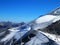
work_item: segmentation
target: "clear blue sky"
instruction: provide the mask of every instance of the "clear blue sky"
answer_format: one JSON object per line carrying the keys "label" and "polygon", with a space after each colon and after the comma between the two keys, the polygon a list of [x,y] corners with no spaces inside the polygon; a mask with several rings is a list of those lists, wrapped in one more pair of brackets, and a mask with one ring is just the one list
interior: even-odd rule
{"label": "clear blue sky", "polygon": [[26,22],[33,20],[41,15],[42,15],[50,11],[55,8],[60,6],[60,0],[0,0],[0,21],[6,21],[19,22],[23,21]]}

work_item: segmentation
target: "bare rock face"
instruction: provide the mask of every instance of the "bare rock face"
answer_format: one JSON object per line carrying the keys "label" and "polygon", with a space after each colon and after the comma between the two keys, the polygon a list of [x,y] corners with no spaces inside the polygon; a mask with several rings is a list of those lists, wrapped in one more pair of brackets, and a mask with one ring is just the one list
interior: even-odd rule
{"label": "bare rock face", "polygon": [[60,20],[52,24],[47,27],[50,32],[60,35]]}

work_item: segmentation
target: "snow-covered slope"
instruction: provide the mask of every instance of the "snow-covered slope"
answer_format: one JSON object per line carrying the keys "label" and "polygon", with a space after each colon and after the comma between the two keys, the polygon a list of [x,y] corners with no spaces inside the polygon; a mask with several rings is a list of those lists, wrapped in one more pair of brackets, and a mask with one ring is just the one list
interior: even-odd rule
{"label": "snow-covered slope", "polygon": [[56,16],[50,15],[47,15],[43,16],[37,19],[36,22],[37,23],[43,23],[48,22],[54,19],[55,17],[56,19]]}
{"label": "snow-covered slope", "polygon": [[[34,30],[41,29],[45,28],[53,23],[54,23],[60,20],[60,7],[52,11],[51,12],[39,17],[33,21],[31,22],[33,26],[31,26],[35,29]],[[37,28],[35,28],[35,27],[36,27]]]}
{"label": "snow-covered slope", "polygon": [[[60,35],[51,34],[47,32],[44,32],[45,30],[48,30],[46,28],[52,24],[54,24],[55,22],[60,21],[60,8],[57,9],[47,14],[40,17],[39,17],[31,22],[32,22],[22,26],[21,27],[16,27],[16,28],[8,29],[9,33],[1,39],[0,39],[0,43],[2,42],[2,43],[4,43],[3,45],[6,45],[6,44],[8,45],[7,43],[9,42],[9,45],[12,45],[12,43],[14,43],[17,42],[18,40],[20,40],[26,36],[28,36],[30,33],[34,33],[35,34],[35,37],[31,38],[31,40],[28,41],[25,45],[29,45],[29,44],[32,45],[33,42],[35,45],[41,45],[41,43],[46,43],[49,42],[48,38],[58,43],[57,44],[59,44],[60,45]],[[0,35],[3,35],[5,32],[3,32]],[[35,30],[37,33],[34,33]],[[40,29],[40,31],[37,30]],[[45,44],[42,44],[42,45],[45,45]],[[43,31],[41,31],[42,29]],[[55,45],[55,42],[54,45]],[[47,38],[47,37],[49,37]],[[38,39],[38,38],[40,38]],[[32,41],[34,41],[32,42]],[[37,44],[37,43],[39,43]],[[40,40],[39,40],[40,39]],[[36,40],[36,41],[35,40]],[[9,41],[10,41],[10,42]],[[35,42],[34,42],[35,41]],[[39,42],[38,41],[39,41]],[[52,42],[53,43],[53,42]],[[52,45],[53,45],[53,44]]]}
{"label": "snow-covered slope", "polygon": [[40,31],[41,33],[45,34],[48,38],[53,40],[54,41],[59,45],[60,45],[60,35],[57,35],[44,32]]}
{"label": "snow-covered slope", "polygon": [[[31,27],[27,25],[25,25],[21,27],[11,28],[11,29],[8,29],[9,32],[9,34],[6,35],[5,37],[2,38],[0,41],[0,43],[3,43],[3,45],[5,45],[12,40],[12,43],[16,43],[17,41],[22,39],[27,36],[26,35],[29,35],[32,32]],[[14,40],[15,39],[15,40]],[[14,41],[13,40],[14,40]]]}
{"label": "snow-covered slope", "polygon": [[[49,15],[45,15],[35,20],[33,26],[34,30],[41,29],[45,28],[53,23],[55,23],[55,22],[60,20],[60,16]],[[36,28],[35,29],[35,27],[36,27]]]}
{"label": "snow-covered slope", "polygon": [[30,38],[32,39],[25,44],[26,45],[59,45],[53,40],[51,40],[51,37],[50,39],[47,35],[46,37],[47,33],[46,34],[46,35],[42,32],[39,31],[37,35],[36,33],[36,36],[32,38]]}
{"label": "snow-covered slope", "polygon": [[[60,7],[52,11],[45,15],[39,17],[33,21],[31,23],[34,30],[36,30],[40,29],[41,32],[45,35],[52,40],[53,40],[59,44],[57,45],[60,45],[60,35],[52,34],[51,35],[48,31],[47,33],[45,32],[44,32],[48,26],[49,26],[59,21],[60,21]],[[58,29],[57,31],[59,32]],[[59,22],[59,24],[60,24],[60,23]],[[56,25],[55,24],[55,26],[56,26]],[[57,24],[57,26],[58,26],[58,25]],[[42,30],[44,31],[41,31]],[[53,30],[52,29],[52,31],[53,31]]]}

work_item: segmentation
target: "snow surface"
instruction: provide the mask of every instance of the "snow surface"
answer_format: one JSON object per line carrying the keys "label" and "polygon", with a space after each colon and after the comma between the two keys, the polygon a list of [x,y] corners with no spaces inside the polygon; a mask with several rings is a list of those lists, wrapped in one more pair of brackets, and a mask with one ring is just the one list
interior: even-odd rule
{"label": "snow surface", "polygon": [[[9,41],[9,40],[13,38],[13,36],[19,31],[11,31],[10,34],[9,34],[2,39],[1,42]],[[11,28],[11,30],[12,30],[12,29]]]}
{"label": "snow surface", "polygon": [[41,23],[48,22],[52,20],[58,16],[48,15],[44,15],[46,16],[43,16],[37,19],[36,22],[37,23]]}
{"label": "snow surface", "polygon": [[25,44],[26,45],[41,45],[41,44],[49,42],[49,40],[46,36],[39,32],[35,37],[31,38],[32,39]]}
{"label": "snow surface", "polygon": [[[44,16],[43,16],[39,18],[34,22],[37,23],[33,26],[34,30],[46,28],[47,26],[53,23],[55,23],[55,22],[60,20],[60,16],[50,15],[46,15]],[[57,45],[60,45],[60,35],[58,35],[50,34],[45,32],[39,31],[41,32],[49,38],[53,40],[59,44]]]}
{"label": "snow surface", "polygon": [[9,29],[9,31],[11,32],[2,39],[1,38],[1,42],[6,42],[10,41],[13,37],[17,40],[16,41],[23,37],[25,34],[27,35],[29,35],[25,33],[29,33],[27,32],[31,33],[29,32],[31,28],[32,27],[28,27],[24,29],[21,29],[19,27],[13,28]]}
{"label": "snow surface", "polygon": [[54,41],[59,45],[60,45],[60,35],[57,35],[44,32],[40,31],[42,33],[48,37],[48,38],[53,40]]}
{"label": "snow surface", "polygon": [[33,28],[34,30],[46,28],[47,26],[53,24],[51,23],[55,23],[55,22],[60,20],[60,16],[48,15],[44,15],[46,16],[43,16],[39,18],[36,20],[34,26],[33,24]]}
{"label": "snow surface", "polygon": [[57,16],[53,21],[53,23],[60,20],[60,16]]}

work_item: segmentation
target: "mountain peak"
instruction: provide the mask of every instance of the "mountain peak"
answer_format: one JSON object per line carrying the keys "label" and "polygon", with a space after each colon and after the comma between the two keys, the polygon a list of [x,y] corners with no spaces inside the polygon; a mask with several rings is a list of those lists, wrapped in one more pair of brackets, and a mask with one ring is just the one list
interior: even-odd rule
{"label": "mountain peak", "polygon": [[60,7],[57,8],[48,13],[47,15],[60,15]]}

